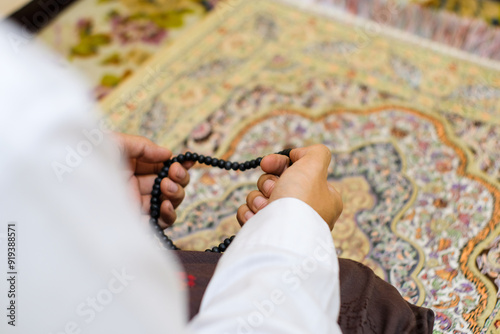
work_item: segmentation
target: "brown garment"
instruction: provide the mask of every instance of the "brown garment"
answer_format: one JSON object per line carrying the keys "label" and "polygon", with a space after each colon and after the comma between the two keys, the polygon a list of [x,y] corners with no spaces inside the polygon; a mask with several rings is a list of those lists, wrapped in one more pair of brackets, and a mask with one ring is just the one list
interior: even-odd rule
{"label": "brown garment", "polygon": [[[376,276],[372,270],[360,263],[346,259],[339,259],[341,306],[338,322],[344,334],[359,333],[432,333],[434,318],[433,310],[413,305],[405,301],[393,286]],[[215,270],[216,265],[221,255],[216,253],[187,251],[176,251],[175,253],[183,266],[187,276],[193,279],[187,279],[189,294],[190,319],[198,313],[203,294]]]}

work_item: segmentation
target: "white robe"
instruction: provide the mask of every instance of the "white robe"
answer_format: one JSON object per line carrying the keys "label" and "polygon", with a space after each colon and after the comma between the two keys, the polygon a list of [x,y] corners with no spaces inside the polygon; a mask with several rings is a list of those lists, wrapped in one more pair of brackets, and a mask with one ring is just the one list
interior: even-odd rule
{"label": "white robe", "polygon": [[[139,208],[133,201],[123,177],[123,167],[116,145],[103,133],[92,107],[94,103],[86,93],[89,89],[68,66],[35,44],[20,31],[4,26],[0,30],[0,303],[0,332],[33,334],[86,333],[175,333],[223,333],[341,333],[337,324],[339,301],[338,261],[330,231],[320,216],[305,203],[293,198],[282,199],[272,203],[248,221],[220,261],[203,299],[200,312],[190,323],[187,319],[186,291],[181,287],[178,273],[180,268],[169,252],[158,248],[151,238],[151,231],[140,223]],[[12,268],[8,267],[8,224],[15,235],[14,252],[10,254]]]}

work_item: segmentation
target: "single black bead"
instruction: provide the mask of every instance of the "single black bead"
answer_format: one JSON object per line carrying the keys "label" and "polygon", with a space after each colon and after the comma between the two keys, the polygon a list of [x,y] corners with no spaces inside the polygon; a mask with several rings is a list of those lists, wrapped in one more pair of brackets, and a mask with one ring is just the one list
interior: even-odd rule
{"label": "single black bead", "polygon": [[192,154],[191,152],[186,152],[184,155],[184,156],[187,161],[191,161],[193,159]]}
{"label": "single black bead", "polygon": [[151,217],[156,218],[160,217],[159,216],[159,211],[155,210],[156,211],[151,211]]}
{"label": "single black bead", "polygon": [[155,197],[160,195],[161,193],[159,189],[154,189],[156,190],[153,190],[151,194]]}
{"label": "single black bead", "polygon": [[212,158],[208,156],[209,157],[205,157],[205,164],[207,165],[211,165],[212,159]]}
{"label": "single black bead", "polygon": [[290,153],[292,149],[290,148],[288,149],[286,149],[278,153],[279,154],[281,154],[289,157]]}
{"label": "single black bead", "polygon": [[164,162],[164,167],[170,167],[172,163],[171,160],[168,160]]}
{"label": "single black bead", "polygon": [[160,184],[154,184],[153,186],[153,190],[158,189],[160,189]]}
{"label": "single black bead", "polygon": [[157,204],[151,204],[150,209],[152,211],[160,211],[160,206]]}
{"label": "single black bead", "polygon": [[161,229],[160,228],[157,232],[157,234],[161,235],[160,236],[160,238],[165,235],[163,230]]}
{"label": "single black bead", "polygon": [[224,243],[226,246],[226,247],[230,245],[231,244],[231,240],[228,238],[227,237],[224,241]]}
{"label": "single black bead", "polygon": [[212,252],[212,250],[210,249],[206,249],[205,252]]}
{"label": "single black bead", "polygon": [[244,163],[245,169],[249,169],[250,167],[250,162],[248,161]]}
{"label": "single black bead", "polygon": [[224,165],[224,167],[226,170],[230,170],[231,168],[232,163],[230,161],[226,161]]}
{"label": "single black bead", "polygon": [[199,163],[204,163],[206,158],[204,155],[199,155],[198,160]]}
{"label": "single black bead", "polygon": [[220,253],[220,251],[217,247],[213,247],[212,250],[212,252],[219,253]]}
{"label": "single black bead", "polygon": [[233,239],[234,241],[235,235],[231,236],[229,239],[232,243]]}
{"label": "single black bead", "polygon": [[155,218],[150,218],[149,223],[154,226],[155,225],[157,225],[157,219]]}
{"label": "single black bead", "polygon": [[175,247],[172,241],[167,237],[167,239],[164,239],[164,242],[166,246],[172,250],[176,249],[175,248]]}
{"label": "single black bead", "polygon": [[231,166],[232,169],[234,170],[238,170],[239,166],[239,163],[237,162],[233,162]]}
{"label": "single black bead", "polygon": [[257,167],[257,163],[256,160],[252,160],[251,162],[250,160],[250,168],[255,168]]}
{"label": "single black bead", "polygon": [[162,179],[168,176],[168,170],[166,171],[167,170],[162,170],[158,175],[158,177]]}
{"label": "single black bead", "polygon": [[152,197],[150,201],[151,204],[158,204],[160,203],[160,199],[157,197]]}
{"label": "single black bead", "polygon": [[238,167],[240,169],[238,170],[245,171],[246,169],[244,163],[240,163]]}
{"label": "single black bead", "polygon": [[192,153],[192,159],[193,161],[197,161],[199,159],[199,155],[196,153]]}
{"label": "single black bead", "polygon": [[260,166],[262,159],[262,157],[260,157],[256,159],[257,165]]}
{"label": "single black bead", "polygon": [[224,252],[226,249],[226,245],[224,243],[220,243],[218,247],[221,252]]}
{"label": "single black bead", "polygon": [[215,158],[213,158],[211,162],[211,165],[214,167],[218,167],[219,159]]}
{"label": "single black bead", "polygon": [[178,158],[176,157],[172,159],[171,158],[172,164],[178,162],[179,162]]}
{"label": "single black bead", "polygon": [[223,167],[224,169],[224,167],[227,162],[221,159],[220,158],[218,165],[218,167],[222,169]]}
{"label": "single black bead", "polygon": [[177,156],[177,160],[179,163],[183,163],[185,160],[185,156],[182,154],[181,154]]}
{"label": "single black bead", "polygon": [[154,184],[159,184],[157,185],[161,184],[162,178],[158,177],[157,177],[154,182]]}

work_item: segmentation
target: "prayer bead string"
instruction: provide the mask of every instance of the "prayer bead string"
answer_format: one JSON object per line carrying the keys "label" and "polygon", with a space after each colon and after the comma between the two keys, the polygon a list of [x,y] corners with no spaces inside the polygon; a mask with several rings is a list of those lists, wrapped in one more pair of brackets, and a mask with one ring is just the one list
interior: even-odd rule
{"label": "prayer bead string", "polygon": [[[160,185],[163,179],[168,176],[169,169],[173,163],[177,162],[182,163],[186,161],[192,161],[219,168],[229,170],[237,170],[244,171],[261,166],[262,157],[242,163],[227,161],[221,159],[213,158],[209,156],[200,155],[196,153],[186,152],[185,154],[181,154],[169,160],[164,162],[164,166],[155,180],[153,185],[150,210],[150,223],[155,233],[167,249],[176,250],[180,250],[164,232],[158,223],[160,212],[161,201],[160,198],[161,194]],[[206,250],[206,252],[211,252],[222,253],[228,248],[235,236],[233,235],[218,245]],[[275,153],[289,157],[291,148]]]}

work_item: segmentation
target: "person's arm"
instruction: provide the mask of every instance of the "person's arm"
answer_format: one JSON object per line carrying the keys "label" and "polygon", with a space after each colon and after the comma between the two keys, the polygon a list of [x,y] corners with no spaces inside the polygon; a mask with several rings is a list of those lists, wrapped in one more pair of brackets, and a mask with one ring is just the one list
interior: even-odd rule
{"label": "person's arm", "polygon": [[[0,285],[0,304],[3,310],[0,333],[74,334],[79,333],[106,334],[169,333],[182,334],[186,332],[187,314],[186,298],[177,273],[180,269],[169,252],[157,246],[150,230],[140,224],[140,210],[132,195],[124,173],[125,165],[120,162],[118,147],[98,124],[93,108],[94,102],[88,98],[90,89],[81,83],[82,79],[50,55],[28,41],[23,44],[14,44],[24,39],[20,30],[0,25],[0,155]],[[13,268],[7,266],[8,242],[14,242]],[[12,301],[12,324],[8,323],[6,306]],[[15,241],[8,241],[9,223],[15,232]],[[14,272],[12,283],[6,280],[7,272]]]}
{"label": "person's arm", "polygon": [[339,194],[327,181],[327,168],[330,162],[331,155],[326,147],[319,145],[293,150],[290,155],[294,165],[288,168],[289,160],[284,156],[272,155],[264,158],[260,166],[267,174],[262,175],[258,182],[258,191],[251,192],[247,198],[247,203],[238,209],[238,219],[243,227],[220,261],[203,299],[200,312],[191,323],[191,328],[198,333],[341,333],[337,321],[340,305],[338,261],[330,231],[342,211],[342,202]]}
{"label": "person's arm", "polygon": [[271,203],[255,215],[241,230],[221,259],[204,296],[199,314],[192,320],[191,327],[195,333],[298,333],[341,333],[337,320],[340,306],[339,295],[338,263],[330,231],[324,221],[313,209],[303,202],[294,198],[284,198]]}

